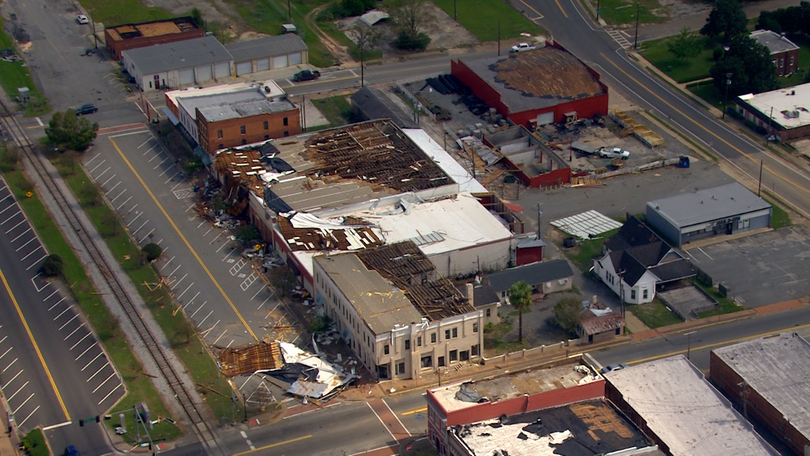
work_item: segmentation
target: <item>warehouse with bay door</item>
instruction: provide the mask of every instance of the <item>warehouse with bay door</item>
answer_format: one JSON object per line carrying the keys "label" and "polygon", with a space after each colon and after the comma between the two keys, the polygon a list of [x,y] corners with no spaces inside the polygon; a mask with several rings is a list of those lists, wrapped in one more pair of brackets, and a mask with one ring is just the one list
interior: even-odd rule
{"label": "warehouse with bay door", "polygon": [[233,58],[235,69],[235,76],[239,76],[298,65],[308,64],[308,55],[307,46],[300,37],[294,34],[289,33],[282,35],[265,37],[253,40],[229,43],[224,46]]}

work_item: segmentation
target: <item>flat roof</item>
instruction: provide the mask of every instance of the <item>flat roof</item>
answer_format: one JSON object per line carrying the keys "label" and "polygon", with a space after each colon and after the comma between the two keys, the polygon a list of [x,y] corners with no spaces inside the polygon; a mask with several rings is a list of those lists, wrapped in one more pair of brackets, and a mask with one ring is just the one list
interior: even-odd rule
{"label": "flat roof", "polygon": [[[165,96],[175,105],[179,105],[180,99],[185,99],[188,103],[192,103],[188,98],[202,97],[206,97],[214,95],[223,95],[228,96],[234,93],[252,90],[260,91],[266,98],[281,97],[287,95],[282,88],[273,80],[265,80],[267,81],[250,82],[246,82],[231,84],[223,84],[201,88],[202,87],[190,87],[166,92]],[[188,113],[193,117],[195,113],[193,110]],[[200,102],[204,107],[204,102]]]}
{"label": "flat roof", "polygon": [[464,192],[466,191],[474,193],[487,193],[488,191],[482,184],[472,177],[472,175],[440,145],[430,137],[426,131],[421,129],[403,129],[403,132],[447,174],[459,185],[459,191]]}
{"label": "flat roof", "polygon": [[741,95],[738,98],[757,111],[766,118],[772,119],[773,123],[780,125],[785,129],[791,129],[810,124],[810,82],[799,85],[761,93]]}
{"label": "flat roof", "polygon": [[485,275],[489,282],[498,293],[508,290],[512,285],[522,280],[531,286],[541,283],[572,277],[574,273],[570,265],[565,258],[552,260],[536,262],[507,269]]}
{"label": "flat roof", "polygon": [[420,322],[422,317],[412,304],[403,291],[394,286],[385,279],[376,271],[367,269],[355,254],[348,253],[339,255],[317,256],[313,259],[324,271],[352,304],[359,315],[366,323],[373,333],[380,334],[390,331],[397,325],[409,325],[414,322]]}
{"label": "flat roof", "polygon": [[242,41],[227,43],[225,47],[233,57],[233,59],[236,63],[275,56],[279,56],[307,50],[307,47],[303,40],[296,34],[288,33],[275,36],[267,36],[247,41]]}
{"label": "flat roof", "polygon": [[731,455],[736,454],[772,456],[777,453],[754,431],[752,426],[735,410],[729,401],[706,380],[701,371],[682,355],[678,355],[636,365],[604,374],[605,378],[621,395],[626,403],[635,411],[648,427],[669,449],[673,456],[690,455]]}
{"label": "flat roof", "polygon": [[784,36],[770,30],[756,30],[751,32],[749,36],[760,44],[764,46],[769,50],[771,54],[784,52],[799,49],[799,47]]}
{"label": "flat roof", "polygon": [[796,333],[783,333],[778,335],[751,340],[713,350],[713,353],[740,376],[750,388],[754,390],[782,414],[784,418],[806,438],[810,438],[810,382],[810,344]]}
{"label": "flat roof", "polygon": [[143,75],[147,75],[180,69],[191,68],[202,65],[226,62],[233,60],[230,54],[215,37],[211,36],[204,37],[122,51],[122,55],[132,61],[137,71]]}
{"label": "flat roof", "polygon": [[464,64],[500,94],[501,100],[508,108],[510,113],[519,112],[552,106],[565,102],[604,94],[606,91],[586,65],[570,53],[556,46],[547,46],[535,50],[513,53],[503,57],[460,59]]}
{"label": "flat roof", "polygon": [[602,379],[599,375],[593,372],[586,374],[578,370],[576,366],[586,367],[574,362],[563,365],[537,368],[476,382],[471,381],[432,388],[430,390],[439,404],[448,412],[463,409],[477,404],[478,400],[483,397],[494,403],[526,395],[533,395],[559,389],[572,387]]}
{"label": "flat roof", "polygon": [[694,225],[732,217],[739,215],[771,208],[770,204],[737,182],[665,198],[648,202],[647,207],[653,209],[677,227],[682,228]]}
{"label": "flat roof", "polygon": [[[507,454],[511,456],[539,456],[613,454],[622,450],[641,449],[651,447],[650,443],[634,424],[609,404],[600,400],[589,400],[558,407],[510,416],[503,422],[495,420],[452,429],[466,445],[477,455]],[[650,448],[646,455],[662,455],[663,453]]]}
{"label": "flat roof", "polygon": [[199,110],[203,118],[209,122],[214,122],[249,117],[261,114],[289,111],[296,109],[295,105],[285,97],[268,98],[261,87],[256,86],[237,91],[233,91],[199,96],[177,97],[178,102],[192,118],[196,120],[196,111]]}
{"label": "flat roof", "polygon": [[158,21],[128,24],[123,24],[105,28],[105,31],[116,41],[123,41],[129,39],[144,37],[150,37],[182,33],[199,29],[191,16],[181,17]]}

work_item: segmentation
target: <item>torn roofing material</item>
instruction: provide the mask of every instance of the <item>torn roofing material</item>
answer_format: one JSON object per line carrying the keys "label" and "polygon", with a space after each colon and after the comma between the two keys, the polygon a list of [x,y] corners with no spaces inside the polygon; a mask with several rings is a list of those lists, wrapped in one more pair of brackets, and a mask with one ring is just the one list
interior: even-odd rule
{"label": "torn roofing material", "polygon": [[227,377],[232,377],[255,372],[259,370],[265,369],[269,370],[282,368],[285,364],[281,354],[279,346],[277,342],[262,342],[254,344],[230,348],[224,348],[219,354],[219,363],[223,373]]}

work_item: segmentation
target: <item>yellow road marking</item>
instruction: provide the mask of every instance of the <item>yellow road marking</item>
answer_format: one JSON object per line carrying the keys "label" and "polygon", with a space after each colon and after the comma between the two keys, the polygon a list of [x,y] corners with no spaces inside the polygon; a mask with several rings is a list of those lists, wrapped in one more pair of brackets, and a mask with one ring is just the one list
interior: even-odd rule
{"label": "yellow road marking", "polygon": [[0,277],[6,290],[12,301],[34,348],[47,376],[65,416],[69,422],[71,419],[61,396],[55,384],[55,382],[44,359],[36,341],[33,336],[29,326],[23,315],[18,303],[1,269],[0,272]]}
{"label": "yellow road marking", "polygon": [[[754,335],[741,337],[734,339],[717,342],[712,344],[708,344],[691,348],[690,351],[696,351],[703,350],[720,346],[728,345],[744,341],[782,333],[788,331],[792,332],[796,330],[810,327],[810,323],[802,325],[766,332]],[[646,358],[630,361],[626,364],[637,364],[688,352],[686,350],[680,350],[669,353],[658,355]]]}
{"label": "yellow road marking", "polygon": [[[672,109],[706,132],[754,163],[758,161],[754,157],[731,144],[711,130],[695,120],[665,100],[659,95],[648,88],[628,73],[621,68],[604,54],[600,52],[601,56],[638,85],[642,87],[655,97]],[[779,177],[805,193],[810,194],[810,190],[800,186],[795,182],[775,171],[767,165],[763,165],[764,169]]]}
{"label": "yellow road marking", "polygon": [[312,435],[306,435],[304,436],[272,444],[246,451],[234,454],[234,456],[240,456],[249,454],[260,451],[288,444],[307,439],[312,437]]}
{"label": "yellow road marking", "polygon": [[427,407],[423,407],[421,408],[412,410],[405,412],[404,412],[400,415],[405,416],[406,416],[418,413],[425,412],[427,409]]}
{"label": "yellow road marking", "polygon": [[[545,16],[542,14],[530,5],[523,0],[520,0],[522,4],[527,7],[531,10],[541,18]],[[563,13],[564,14],[565,14],[564,10]],[[558,4],[559,6],[559,1]]]}
{"label": "yellow road marking", "polygon": [[561,5],[559,1],[560,0],[555,0],[557,5],[566,18],[568,18],[568,16],[567,14]]}
{"label": "yellow road marking", "polygon": [[115,142],[113,138],[109,138],[114,147],[138,180],[182,240],[187,247],[220,292],[254,340],[258,341],[258,338],[248,325],[244,318],[227,295],[213,275],[201,259],[195,250],[190,244],[172,219],[153,193],[145,183],[129,161]]}

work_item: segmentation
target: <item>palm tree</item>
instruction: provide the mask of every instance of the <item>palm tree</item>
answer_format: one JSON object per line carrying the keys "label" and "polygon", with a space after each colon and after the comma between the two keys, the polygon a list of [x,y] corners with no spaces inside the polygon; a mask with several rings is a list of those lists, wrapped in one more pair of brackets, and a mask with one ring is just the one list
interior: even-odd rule
{"label": "palm tree", "polygon": [[522,317],[523,313],[531,304],[532,287],[524,281],[519,281],[511,286],[509,290],[509,299],[512,305],[517,308],[519,315],[519,343],[522,343]]}

